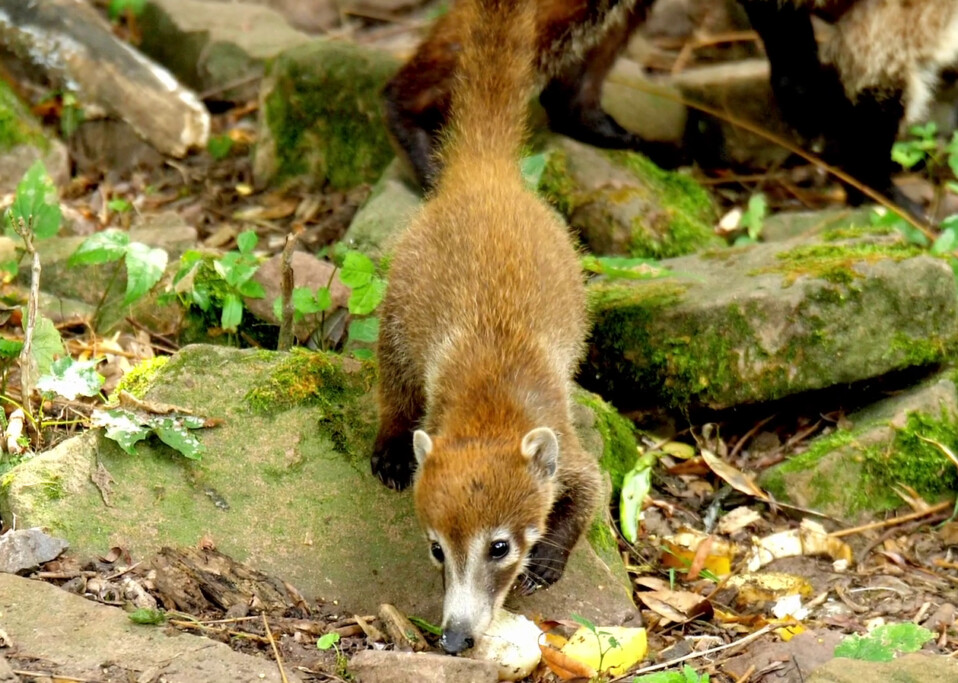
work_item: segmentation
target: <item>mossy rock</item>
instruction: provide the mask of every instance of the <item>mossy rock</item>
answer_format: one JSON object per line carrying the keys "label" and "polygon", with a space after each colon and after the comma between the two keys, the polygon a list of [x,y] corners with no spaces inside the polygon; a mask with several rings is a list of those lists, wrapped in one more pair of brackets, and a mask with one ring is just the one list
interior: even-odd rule
{"label": "mossy rock", "polygon": [[14,192],[24,173],[38,159],[43,161],[49,173],[58,184],[66,181],[69,175],[69,159],[65,148],[59,141],[47,136],[39,122],[6,82],[0,80],[0,192]]}
{"label": "mossy rock", "polygon": [[869,516],[902,507],[903,501],[898,492],[904,487],[931,502],[953,495],[958,488],[958,471],[943,449],[958,453],[958,395],[953,379],[948,375],[939,375],[906,392],[884,400],[849,417],[852,427],[815,439],[807,451],[765,471],[759,482],[778,499],[816,510],[843,521],[861,521]]}
{"label": "mossy rock", "polygon": [[875,377],[894,370],[937,363],[948,357],[958,338],[958,295],[952,270],[946,261],[926,255],[893,237],[872,237],[850,240],[802,241],[720,250],[661,262],[673,274],[659,279],[596,281],[589,288],[595,322],[588,362],[583,372],[583,383],[619,405],[655,404],[683,408],[698,405],[716,408],[777,399],[792,394]]}
{"label": "mossy rock", "polygon": [[[24,526],[42,526],[69,541],[74,552],[86,557],[120,545],[141,559],[165,545],[192,545],[209,536],[224,553],[287,580],[311,597],[337,601],[350,613],[374,613],[382,602],[394,603],[407,613],[439,620],[442,580],[429,561],[426,542],[414,514],[411,494],[389,491],[369,472],[368,455],[377,426],[374,365],[337,355],[301,351],[286,353],[191,345],[162,365],[145,368],[135,386],[149,385],[143,400],[178,405],[217,421],[219,426],[195,432],[207,450],[200,461],[189,461],[154,439],[138,444],[136,456],[127,455],[98,431],[88,432],[22,464],[0,479],[0,515]],[[565,578],[553,587],[518,603],[519,609],[566,618],[574,612],[600,623],[620,622],[635,616],[628,581],[603,511],[588,536],[597,546],[582,542],[573,554]],[[600,435],[612,409],[603,405],[603,416],[583,415],[582,440],[599,452],[628,448],[607,446]],[[107,471],[114,482],[96,486]]]}
{"label": "mossy rock", "polygon": [[715,209],[709,194],[691,178],[660,169],[642,155],[630,152],[599,150],[566,138],[554,137],[546,146],[547,161],[538,189],[570,223],[591,252],[601,255],[624,255],[647,258],[663,258],[683,255],[722,244],[714,232]]}
{"label": "mossy rock", "polygon": [[280,54],[272,63],[262,87],[258,143],[254,159],[254,174],[259,185],[294,180],[316,186],[328,183],[334,188],[345,189],[375,181],[394,156],[382,115],[381,89],[398,67],[398,62],[388,53],[343,42],[318,39]]}

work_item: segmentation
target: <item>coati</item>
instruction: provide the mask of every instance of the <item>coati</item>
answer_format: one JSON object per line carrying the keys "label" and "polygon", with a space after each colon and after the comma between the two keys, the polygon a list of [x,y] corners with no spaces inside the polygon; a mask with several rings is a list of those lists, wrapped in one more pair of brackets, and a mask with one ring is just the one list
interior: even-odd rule
{"label": "coati", "polygon": [[443,571],[445,589],[441,645],[450,654],[468,649],[485,630],[512,586],[525,593],[555,582],[563,572],[570,551],[597,507],[600,485],[597,463],[582,449],[570,420],[570,382],[583,353],[588,324],[583,274],[568,229],[554,211],[525,186],[519,166],[529,96],[533,87],[535,6],[530,0],[460,0],[456,10],[462,18],[461,57],[442,154],[442,172],[435,177],[435,190],[395,246],[382,314],[378,351],[380,367],[380,426],[371,457],[372,471],[388,486],[401,490],[414,480],[415,509],[427,536],[431,558]]}
{"label": "coati", "polygon": [[[877,191],[901,200],[891,181],[890,150],[902,119],[912,121],[923,116],[941,68],[958,60],[958,0],[739,0],[764,44],[770,61],[773,90],[787,120],[805,137],[824,136],[825,158]],[[536,28],[529,38],[536,47],[539,78],[546,83],[539,96],[554,130],[598,146],[638,149],[662,166],[671,167],[687,160],[687,153],[668,143],[644,141],[622,129],[599,106],[601,83],[634,27],[643,21],[654,0],[538,0]],[[460,34],[465,23],[456,4],[437,24],[412,59],[398,72],[385,89],[387,124],[426,189],[436,175],[435,141],[446,120],[448,97],[460,60]],[[812,13],[820,15],[835,26],[834,36],[819,49],[812,28]],[[863,196],[851,190],[848,200],[857,204]]]}

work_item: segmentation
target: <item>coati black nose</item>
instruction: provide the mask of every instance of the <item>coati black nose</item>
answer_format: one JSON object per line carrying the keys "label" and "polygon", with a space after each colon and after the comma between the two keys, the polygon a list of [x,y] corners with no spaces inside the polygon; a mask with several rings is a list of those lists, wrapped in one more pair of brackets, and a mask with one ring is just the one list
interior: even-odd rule
{"label": "coati black nose", "polygon": [[440,639],[440,644],[444,651],[449,654],[458,654],[473,647],[475,643],[474,638],[462,632],[446,629],[443,633]]}

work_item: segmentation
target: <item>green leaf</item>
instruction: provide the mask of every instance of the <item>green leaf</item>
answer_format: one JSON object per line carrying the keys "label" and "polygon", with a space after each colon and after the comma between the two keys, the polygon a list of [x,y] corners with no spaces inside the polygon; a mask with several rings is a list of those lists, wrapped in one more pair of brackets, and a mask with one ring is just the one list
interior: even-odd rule
{"label": "green leaf", "polygon": [[258,236],[255,231],[249,230],[251,231],[245,231],[239,234],[236,239],[238,249],[241,254],[250,254],[254,249],[258,242]]}
{"label": "green leaf", "polygon": [[18,357],[22,349],[23,345],[22,341],[0,338],[0,358],[11,359]]}
{"label": "green leaf", "polygon": [[642,506],[651,489],[651,476],[652,468],[656,460],[656,456],[650,452],[640,456],[634,467],[623,478],[620,496],[620,523],[624,537],[631,543],[636,541],[638,533],[638,523],[642,517]]}
{"label": "green leaf", "polygon": [[320,313],[326,310],[330,307],[332,302],[330,292],[328,288],[324,287],[319,288],[316,292],[307,287],[294,288],[292,295],[292,301],[294,309],[300,316]]}
{"label": "green leaf", "polygon": [[139,16],[145,8],[146,0],[110,0],[108,7],[108,13],[111,20],[116,21],[124,12],[129,11],[135,16]]}
{"label": "green leaf", "polygon": [[237,288],[241,295],[248,298],[265,298],[265,290],[263,286],[260,282],[250,279],[240,284]]}
{"label": "green leaf", "polygon": [[878,627],[864,636],[853,634],[847,637],[835,648],[834,656],[876,662],[891,661],[897,653],[905,653],[916,652],[927,642],[934,638],[934,632],[910,622],[887,624]]}
{"label": "green leaf", "polygon": [[752,194],[749,200],[746,210],[742,213],[741,223],[747,230],[747,234],[753,241],[759,238],[767,212],[767,200],[763,193]]}
{"label": "green leaf", "polygon": [[128,614],[128,617],[133,623],[141,625],[158,625],[163,624],[166,620],[165,614],[160,610],[145,608],[139,608]]}
{"label": "green leaf", "polygon": [[211,136],[208,141],[207,149],[211,156],[216,160],[222,160],[228,156],[233,146],[233,140],[227,135]]}
{"label": "green leaf", "polygon": [[116,442],[124,451],[131,455],[135,455],[135,444],[145,439],[152,433],[152,429],[148,426],[143,425],[139,417],[133,412],[123,409],[97,410],[91,414],[91,422],[93,426],[105,428],[105,436]]}
{"label": "green leaf", "polygon": [[652,279],[671,275],[672,271],[663,267],[654,259],[626,257],[616,257],[587,255],[582,258],[582,266],[584,270],[605,276],[609,279]]}
{"label": "green leaf", "polygon": [[100,360],[76,361],[67,355],[52,363],[49,374],[42,375],[37,382],[37,389],[46,394],[57,395],[73,401],[78,396],[92,397],[99,393],[105,380],[96,370]]}
{"label": "green leaf", "polygon": [[[49,318],[39,317],[35,327],[31,350],[31,354],[37,365],[37,371],[41,375],[49,373],[55,357],[64,353],[64,349],[61,336],[54,324]],[[24,324],[26,321],[26,316],[24,316]]]}
{"label": "green leaf", "polygon": [[126,293],[122,305],[128,305],[139,299],[151,290],[162,277],[165,271],[168,259],[168,255],[166,251],[160,248],[152,248],[137,241],[128,245],[125,261],[127,270],[127,282]]}
{"label": "green leaf", "polygon": [[317,648],[321,650],[329,650],[340,641],[340,634],[336,632],[332,632],[322,635],[317,641]]}
{"label": "green leaf", "polygon": [[339,275],[342,282],[349,287],[355,289],[364,287],[372,282],[376,271],[374,262],[368,256],[357,251],[350,250],[346,254]]}
{"label": "green leaf", "polygon": [[223,307],[221,317],[221,327],[225,330],[235,332],[242,321],[243,313],[243,303],[238,294],[230,292],[224,297]]}
{"label": "green leaf", "polygon": [[117,213],[124,213],[130,211],[132,208],[132,204],[127,200],[123,198],[115,198],[107,201],[107,208],[111,211]]}
{"label": "green leaf", "polygon": [[892,160],[906,169],[910,169],[915,166],[926,158],[926,152],[912,141],[902,141],[894,143],[891,154]]}
{"label": "green leaf", "polygon": [[375,354],[373,353],[372,349],[364,348],[358,348],[354,349],[350,352],[355,359],[366,361],[372,360],[375,358]]}
{"label": "green leaf", "polygon": [[9,220],[18,223],[22,220],[33,232],[37,239],[46,239],[58,233],[62,217],[56,188],[49,176],[43,163],[38,159],[27,171],[18,185],[14,201],[7,214]]}
{"label": "green leaf", "polygon": [[942,231],[930,248],[930,252],[935,255],[942,255],[954,251],[958,245],[958,228],[953,227]]}
{"label": "green leaf", "polygon": [[89,236],[70,257],[68,261],[69,266],[100,264],[119,260],[126,254],[129,243],[129,234],[123,231],[111,228]]}
{"label": "green leaf", "polygon": [[531,190],[537,189],[541,181],[541,178],[546,166],[547,156],[544,152],[523,158],[520,165],[520,170],[527,187]]}
{"label": "green leaf", "polygon": [[374,316],[369,318],[355,319],[351,321],[348,330],[348,336],[350,340],[355,341],[373,343],[378,339],[379,327],[379,319]]}
{"label": "green leaf", "polygon": [[351,314],[356,315],[366,315],[373,312],[381,302],[385,294],[386,284],[382,279],[375,278],[367,285],[353,289],[348,300],[348,309]]}
{"label": "green leaf", "polygon": [[572,614],[571,616],[572,620],[594,633],[597,632],[595,624],[589,620],[577,614]]}
{"label": "green leaf", "polygon": [[189,432],[187,427],[180,418],[164,417],[155,420],[155,431],[160,440],[189,459],[198,461],[205,452],[205,448],[194,435]]}
{"label": "green leaf", "polygon": [[441,627],[430,622],[420,617],[414,616],[408,616],[409,620],[421,630],[436,636],[440,636],[442,633]]}

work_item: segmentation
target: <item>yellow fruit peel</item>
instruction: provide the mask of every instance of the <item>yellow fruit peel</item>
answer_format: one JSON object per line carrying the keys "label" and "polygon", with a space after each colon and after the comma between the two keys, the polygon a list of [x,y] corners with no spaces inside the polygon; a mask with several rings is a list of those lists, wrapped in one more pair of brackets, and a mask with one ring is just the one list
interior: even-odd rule
{"label": "yellow fruit peel", "polygon": [[585,626],[576,631],[562,649],[563,654],[582,663],[599,672],[616,676],[624,674],[637,663],[646,657],[648,648],[646,628],[610,627],[596,627],[594,631]]}

